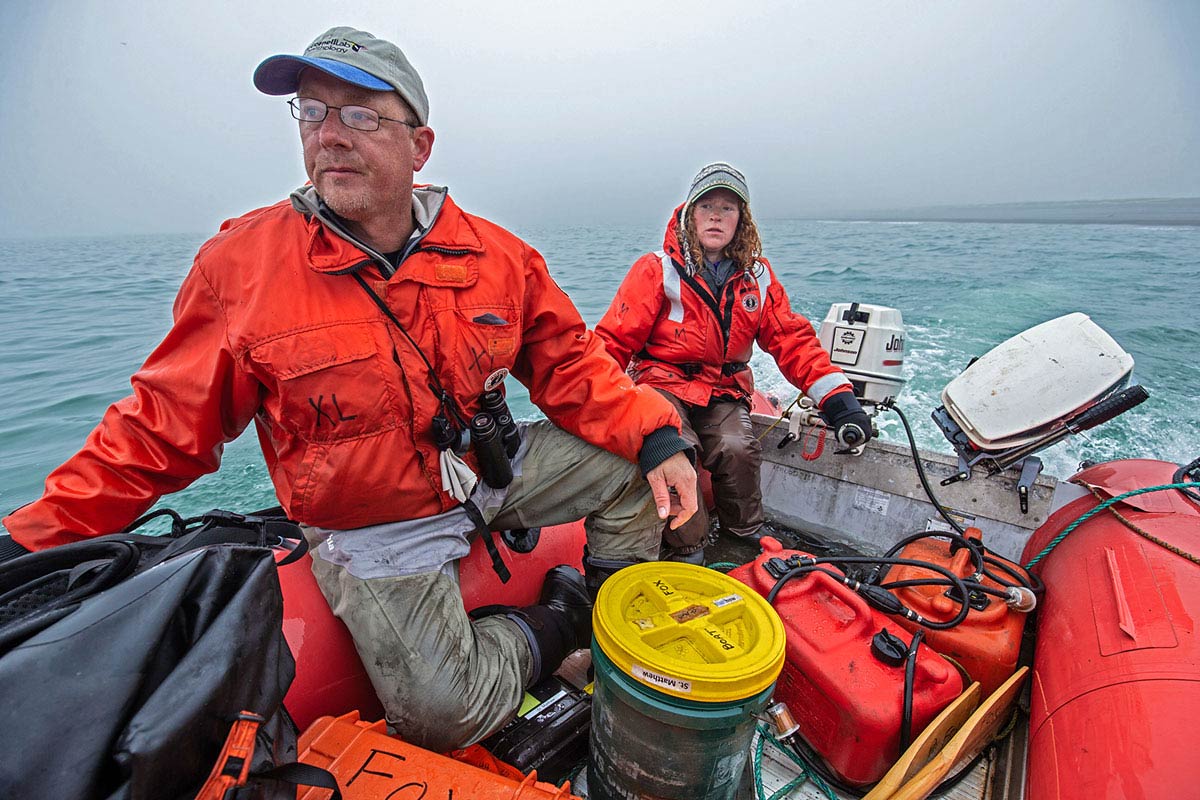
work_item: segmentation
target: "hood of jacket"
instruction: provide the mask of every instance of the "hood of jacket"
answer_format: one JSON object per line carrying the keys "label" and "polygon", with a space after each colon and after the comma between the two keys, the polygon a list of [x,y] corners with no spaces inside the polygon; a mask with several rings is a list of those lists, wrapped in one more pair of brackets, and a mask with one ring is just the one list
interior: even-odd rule
{"label": "hood of jacket", "polygon": [[683,268],[688,275],[695,275],[699,267],[692,259],[687,243],[685,229],[682,223],[683,217],[684,205],[680,204],[673,212],[668,222],[664,236],[663,251],[674,261]]}

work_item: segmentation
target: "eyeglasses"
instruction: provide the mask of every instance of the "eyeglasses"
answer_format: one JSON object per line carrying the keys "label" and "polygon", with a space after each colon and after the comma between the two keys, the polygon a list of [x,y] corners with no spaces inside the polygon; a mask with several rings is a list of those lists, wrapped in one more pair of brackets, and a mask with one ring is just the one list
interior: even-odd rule
{"label": "eyeglasses", "polygon": [[299,121],[316,124],[324,121],[331,110],[338,111],[341,122],[349,128],[364,131],[374,131],[379,129],[381,120],[393,121],[414,128],[419,126],[405,120],[383,117],[371,108],[354,105],[338,107],[329,105],[317,99],[297,97],[288,101],[292,116]]}

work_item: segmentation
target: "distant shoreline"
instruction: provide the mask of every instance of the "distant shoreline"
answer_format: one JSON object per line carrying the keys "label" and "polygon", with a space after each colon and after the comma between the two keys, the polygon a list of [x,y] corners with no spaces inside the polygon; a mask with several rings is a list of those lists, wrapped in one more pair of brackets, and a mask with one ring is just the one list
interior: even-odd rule
{"label": "distant shoreline", "polygon": [[1096,201],[1074,201],[997,204],[970,206],[936,206],[919,208],[891,209],[806,215],[804,219],[847,222],[948,222],[1035,224],[1098,224],[1152,226],[1200,226],[1200,198],[1167,198]]}
{"label": "distant shoreline", "polygon": [[809,221],[848,222],[909,223],[942,222],[949,223],[1041,224],[1102,225],[1125,225],[1147,227],[1200,227],[1200,220],[1188,221],[1167,220],[1113,219],[1109,218],[1097,219],[1080,218],[1060,219],[1031,218],[985,217],[866,217],[862,216],[846,217],[823,216],[800,218]]}

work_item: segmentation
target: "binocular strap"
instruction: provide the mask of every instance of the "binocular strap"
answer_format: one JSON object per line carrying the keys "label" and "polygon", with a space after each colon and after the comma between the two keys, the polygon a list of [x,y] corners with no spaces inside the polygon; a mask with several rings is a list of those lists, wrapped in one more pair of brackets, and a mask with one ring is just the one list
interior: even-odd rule
{"label": "binocular strap", "polygon": [[493,533],[485,520],[479,508],[470,500],[466,500],[462,505],[471,520],[475,525],[475,533],[481,536],[492,562],[492,566],[502,583],[507,583],[511,578],[511,573],[505,564],[497,547]]}

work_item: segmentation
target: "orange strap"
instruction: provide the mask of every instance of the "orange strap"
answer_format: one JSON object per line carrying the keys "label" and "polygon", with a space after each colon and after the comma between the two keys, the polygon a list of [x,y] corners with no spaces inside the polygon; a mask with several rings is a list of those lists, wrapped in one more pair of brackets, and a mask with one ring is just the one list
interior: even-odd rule
{"label": "orange strap", "polygon": [[241,711],[232,725],[224,745],[211,772],[194,800],[222,800],[230,789],[245,785],[254,753],[257,733],[264,720],[261,716],[248,711]]}

